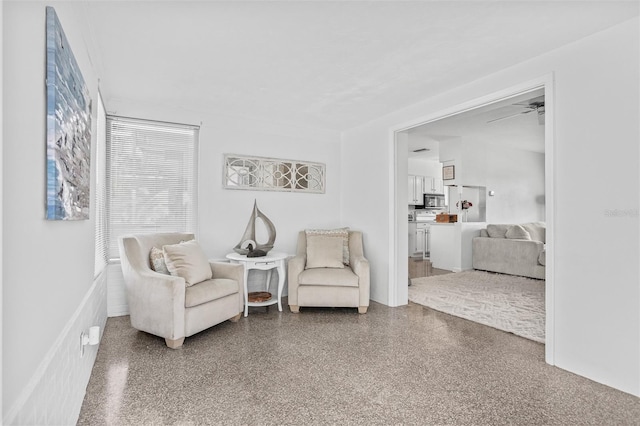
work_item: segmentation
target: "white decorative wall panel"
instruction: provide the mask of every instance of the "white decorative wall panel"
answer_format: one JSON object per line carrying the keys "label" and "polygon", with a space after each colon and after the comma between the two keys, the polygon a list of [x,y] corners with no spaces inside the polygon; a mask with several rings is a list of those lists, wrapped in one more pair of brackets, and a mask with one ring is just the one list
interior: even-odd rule
{"label": "white decorative wall panel", "polygon": [[224,168],[223,184],[226,189],[263,190],[295,192],[325,193],[325,165],[320,163],[259,157],[253,157],[231,154],[224,154]]}

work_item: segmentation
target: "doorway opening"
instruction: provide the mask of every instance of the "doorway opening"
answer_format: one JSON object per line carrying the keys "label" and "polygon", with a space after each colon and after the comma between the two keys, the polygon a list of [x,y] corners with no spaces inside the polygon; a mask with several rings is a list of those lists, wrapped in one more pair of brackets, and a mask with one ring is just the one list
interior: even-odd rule
{"label": "doorway opening", "polygon": [[[469,172],[474,167],[470,160],[465,167],[451,151],[461,150],[458,136],[446,132],[446,127],[465,121],[488,124],[507,124],[501,127],[508,129],[516,126],[519,119],[527,115],[541,120],[539,132],[544,134],[542,146],[526,146],[527,141],[521,141],[523,150],[538,152],[544,175],[537,184],[541,193],[539,197],[530,197],[531,206],[524,206],[531,213],[528,217],[521,209],[519,215],[526,215],[524,219],[534,221],[541,219],[546,223],[545,318],[546,362],[553,365],[554,332],[553,285],[554,244],[553,189],[554,152],[553,147],[553,79],[551,74],[541,79],[497,92],[442,111],[393,129],[391,135],[393,150],[392,178],[394,191],[390,230],[394,244],[391,255],[389,300],[392,307],[408,304],[409,264],[406,259],[411,257],[410,236],[407,218],[411,210],[409,189],[406,183],[411,171],[410,160],[421,155],[439,163],[439,167],[457,166],[457,179],[443,181],[448,200],[446,214],[458,214],[469,213],[455,206],[478,194],[474,206],[478,207],[472,222],[515,223],[509,220],[504,208],[487,210],[487,197],[493,197],[497,192],[480,179],[481,171]],[[466,153],[482,163],[482,143],[474,147],[461,149],[472,151]],[[471,269],[468,265],[456,265],[447,269],[457,271]],[[478,182],[474,185],[474,172]],[[451,179],[451,175],[439,176]],[[418,141],[426,146],[417,146]],[[418,206],[418,210],[423,211],[423,206]]]}

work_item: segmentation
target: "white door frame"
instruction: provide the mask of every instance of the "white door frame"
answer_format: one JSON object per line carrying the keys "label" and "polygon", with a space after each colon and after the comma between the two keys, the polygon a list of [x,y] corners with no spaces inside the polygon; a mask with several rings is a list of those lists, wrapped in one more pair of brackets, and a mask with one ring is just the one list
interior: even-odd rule
{"label": "white door frame", "polygon": [[528,92],[541,88],[545,89],[545,210],[546,232],[546,274],[545,303],[546,315],[545,360],[548,364],[555,365],[554,354],[555,341],[554,322],[555,314],[554,305],[555,271],[555,188],[554,180],[555,172],[554,110],[555,106],[554,77],[553,72],[537,78],[439,111],[389,128],[389,166],[390,192],[389,232],[391,244],[389,258],[389,288],[388,301],[389,306],[399,306],[408,304],[406,285],[408,278],[407,263],[405,254],[408,241],[401,222],[407,222],[406,213],[407,200],[406,193],[401,188],[406,186],[406,179],[402,180],[398,175],[404,168],[397,163],[406,159],[406,153],[399,152],[399,146],[405,149],[406,143],[396,143],[400,133],[411,128],[452,116]]}

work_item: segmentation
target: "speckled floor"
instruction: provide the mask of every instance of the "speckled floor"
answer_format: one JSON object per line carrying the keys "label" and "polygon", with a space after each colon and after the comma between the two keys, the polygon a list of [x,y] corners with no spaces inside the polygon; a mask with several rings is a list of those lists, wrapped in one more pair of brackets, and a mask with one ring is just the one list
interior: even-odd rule
{"label": "speckled floor", "polygon": [[236,323],[226,322],[185,340],[183,349],[169,350],[162,339],[131,329],[127,317],[109,318],[78,422],[82,425],[210,424],[233,425],[331,424],[374,425],[406,424],[421,425],[461,424],[582,425],[639,425],[640,399],[545,364],[544,345],[414,304],[396,309],[373,303],[366,315],[358,315],[355,309],[301,308],[301,314],[281,313],[275,308],[251,308],[249,316]]}

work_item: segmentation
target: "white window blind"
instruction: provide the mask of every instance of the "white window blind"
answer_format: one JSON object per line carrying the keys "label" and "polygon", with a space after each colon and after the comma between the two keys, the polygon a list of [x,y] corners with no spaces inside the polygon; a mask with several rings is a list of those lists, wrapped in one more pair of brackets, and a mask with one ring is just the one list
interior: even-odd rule
{"label": "white window blind", "polygon": [[109,259],[119,259],[118,238],[123,235],[164,232],[196,232],[197,198],[197,157],[199,128],[194,126],[135,119],[113,116],[107,116],[107,209],[108,249]]}
{"label": "white window blind", "polygon": [[106,114],[100,92],[98,92],[97,111],[97,121],[96,144],[95,157],[96,183],[94,192],[95,196],[95,261],[94,272],[97,277],[107,264],[106,227],[106,222],[105,218],[106,212],[106,200],[105,196],[106,186]]}

